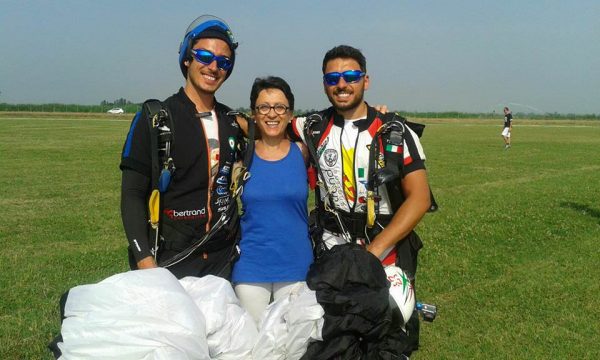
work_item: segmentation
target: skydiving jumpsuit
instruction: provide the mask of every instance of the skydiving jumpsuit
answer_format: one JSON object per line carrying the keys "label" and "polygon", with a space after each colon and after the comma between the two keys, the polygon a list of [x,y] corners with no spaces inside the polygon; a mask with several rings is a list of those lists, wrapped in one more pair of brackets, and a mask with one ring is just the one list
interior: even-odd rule
{"label": "skydiving jumpsuit", "polygon": [[[225,114],[231,109],[218,102],[210,114],[197,114],[196,107],[181,88],[178,93],[163,101],[171,113],[173,138],[171,153],[176,168],[167,191],[161,195],[161,209],[160,220],[161,238],[157,258],[158,262],[167,260],[204,235],[216,222],[232,200],[230,188],[233,164],[238,158],[238,144],[242,138],[242,133],[234,117]],[[121,212],[126,235],[129,242],[129,257],[131,269],[137,269],[136,262],[151,255],[151,249],[154,243],[154,235],[148,223],[148,198],[151,192],[152,158],[149,126],[146,113],[137,113],[133,120],[124,145],[120,167],[123,172]],[[168,268],[179,278],[186,276],[218,275],[226,278],[230,276],[236,234],[221,231],[185,260]]]}

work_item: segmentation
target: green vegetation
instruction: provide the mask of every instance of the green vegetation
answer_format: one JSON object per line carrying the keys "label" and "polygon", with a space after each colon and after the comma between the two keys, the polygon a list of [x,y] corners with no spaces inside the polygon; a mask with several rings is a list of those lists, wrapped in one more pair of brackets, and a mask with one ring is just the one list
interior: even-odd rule
{"label": "green vegetation", "polygon": [[141,108],[141,104],[135,104],[129,103],[120,105],[104,101],[99,105],[90,105],[68,104],[53,103],[49,104],[14,104],[0,103],[0,112],[37,112],[80,113],[106,113],[109,109],[117,107],[124,109],[125,113],[134,114]]}
{"label": "green vegetation", "polygon": [[[66,104],[53,103],[49,104],[16,104],[0,103],[0,112],[41,112],[96,113],[104,113],[112,108],[119,107],[124,109],[126,113],[133,114],[140,110],[142,105],[133,103],[125,99],[121,98],[111,102],[104,100],[98,105],[88,105]],[[502,112],[496,113],[468,113],[455,111],[437,112],[413,112],[398,110],[401,115],[408,118],[439,119],[495,119],[504,117]],[[562,120],[600,120],[600,114],[570,114],[548,113],[543,114],[535,113],[523,113],[515,112],[515,120],[523,119]],[[307,114],[317,112],[317,109],[296,109],[295,114]],[[249,108],[240,107],[235,110],[247,113],[251,112]]]}
{"label": "green vegetation", "polygon": [[[437,118],[454,119],[494,119],[503,118],[504,116],[502,112],[494,113],[479,113],[449,112],[415,112],[399,111],[399,113],[408,118],[418,118],[433,119]],[[521,119],[562,120],[600,120],[600,114],[570,114],[548,113],[541,114],[539,113],[527,113],[513,112],[516,121]]]}
{"label": "green vegetation", "polygon": [[[600,123],[596,121],[516,121],[513,130],[513,147],[505,152],[500,135],[502,120],[448,120],[412,119],[428,124],[423,140],[428,159],[429,177],[441,209],[436,213],[427,215],[419,227],[425,246],[420,256],[417,292],[419,300],[438,304],[438,319],[422,325],[421,349],[413,359],[546,359],[551,358],[600,359],[599,329],[600,317],[600,252],[598,248],[600,229],[600,206],[597,199],[600,182]],[[127,270],[126,245],[119,214],[120,151],[129,127],[129,116],[84,116],[80,114],[0,114],[0,151],[4,164],[0,184],[0,203],[4,210],[0,225],[0,359],[52,359],[45,346],[60,330],[58,300],[63,292],[74,286],[97,282],[113,274]]]}

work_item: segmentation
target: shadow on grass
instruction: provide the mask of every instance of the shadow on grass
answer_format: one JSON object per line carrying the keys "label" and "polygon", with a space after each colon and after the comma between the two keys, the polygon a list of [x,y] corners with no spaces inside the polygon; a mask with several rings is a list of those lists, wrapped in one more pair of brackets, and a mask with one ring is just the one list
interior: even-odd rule
{"label": "shadow on grass", "polygon": [[600,210],[599,210],[592,208],[587,205],[571,202],[563,202],[559,205],[562,207],[568,208],[579,211],[583,212],[586,215],[588,215],[598,220],[600,225]]}

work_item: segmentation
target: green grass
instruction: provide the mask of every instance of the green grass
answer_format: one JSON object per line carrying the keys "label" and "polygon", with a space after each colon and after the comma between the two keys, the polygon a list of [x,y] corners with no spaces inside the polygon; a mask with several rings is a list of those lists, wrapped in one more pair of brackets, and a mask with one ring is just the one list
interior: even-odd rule
{"label": "green grass", "polygon": [[[543,359],[552,358],[595,359],[600,357],[599,243],[600,235],[600,122],[514,121],[513,147],[506,151],[502,149],[501,120],[436,120],[422,120],[428,124],[423,141],[428,158],[429,178],[440,206],[438,213],[426,215],[418,230],[425,243],[420,259],[417,284],[418,298],[438,305],[438,319],[422,326],[421,349],[413,359]],[[59,331],[58,299],[63,292],[76,285],[97,282],[113,274],[127,270],[126,246],[119,215],[120,151],[129,126],[128,117],[37,115],[16,117],[0,113],[0,151],[3,167],[0,179],[0,203],[4,210],[0,223],[0,359],[52,359],[45,346]]]}
{"label": "green grass", "polygon": [[441,207],[439,213],[427,215],[420,227],[426,246],[422,252],[417,289],[419,298],[439,304],[439,317],[435,323],[423,326],[422,347],[418,359],[477,358],[543,359],[548,358],[598,358],[600,354],[599,335],[599,271],[600,208],[598,193],[600,185],[600,126],[577,127],[575,122],[566,127],[545,126],[525,126],[516,122],[513,133],[513,148],[503,151],[499,127],[482,124],[430,124],[422,140],[428,156],[429,177]]}

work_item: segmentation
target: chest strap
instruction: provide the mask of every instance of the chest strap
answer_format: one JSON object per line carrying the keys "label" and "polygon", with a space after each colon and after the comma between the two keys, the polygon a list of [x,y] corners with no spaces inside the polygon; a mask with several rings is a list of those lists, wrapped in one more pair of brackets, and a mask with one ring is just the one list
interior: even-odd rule
{"label": "chest strap", "polygon": [[[367,236],[365,232],[367,228],[367,218],[365,213],[353,212],[353,213],[337,210],[340,219],[343,224],[345,229],[354,240],[358,238],[364,238]],[[340,234],[340,228],[337,222],[338,221],[332,213],[324,210],[324,208],[318,207],[318,221],[321,227],[335,234]],[[379,214],[377,217],[377,223],[383,227],[387,226],[394,215],[388,214]]]}

